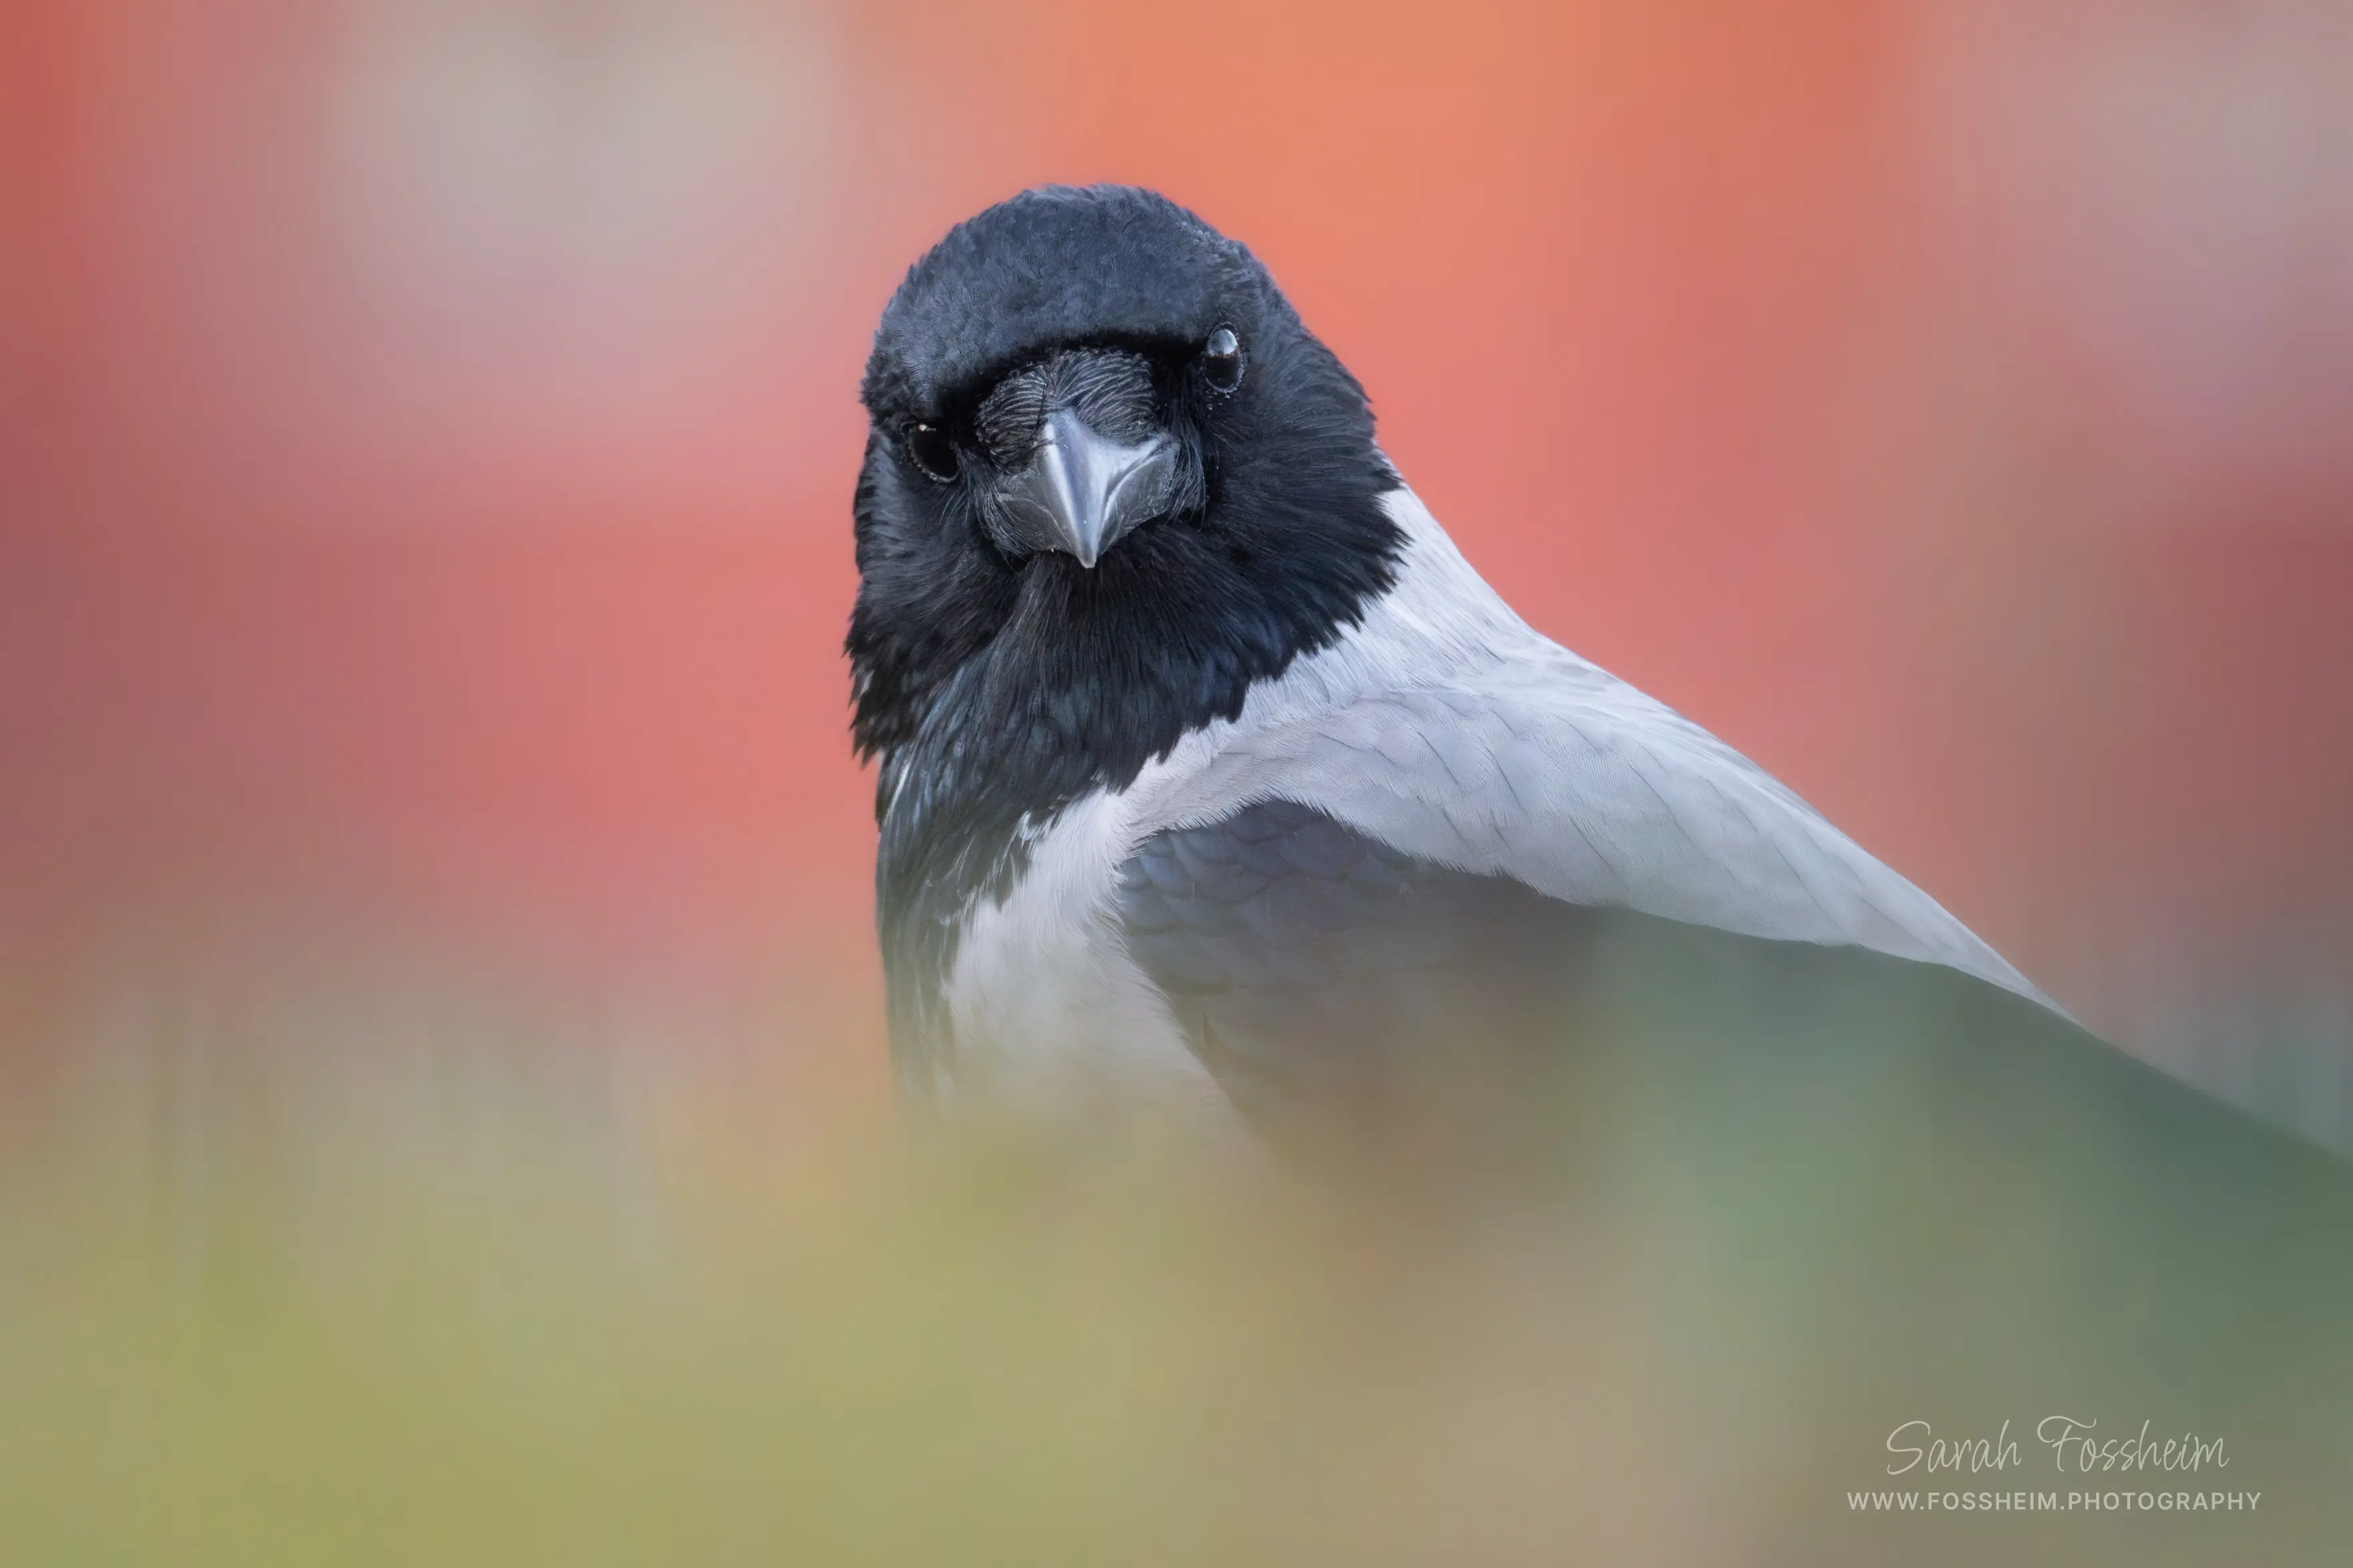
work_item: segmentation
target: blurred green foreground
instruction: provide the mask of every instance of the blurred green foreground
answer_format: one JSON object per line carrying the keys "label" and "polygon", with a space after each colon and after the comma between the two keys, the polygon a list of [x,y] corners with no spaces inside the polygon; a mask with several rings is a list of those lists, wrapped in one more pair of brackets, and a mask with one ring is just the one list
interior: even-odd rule
{"label": "blurred green foreground", "polygon": [[[1938,1259],[1998,1256],[2006,1219],[2037,1202],[2031,1172],[1927,1195],[1831,1154],[1772,1156],[1651,1131],[1615,1166],[1616,1191],[1449,1205],[1400,1187],[1355,1194],[1202,1152],[1169,1129],[1105,1121],[1076,1134],[981,1129],[950,1144],[904,1135],[884,1116],[766,1114],[742,1076],[601,1051],[497,1047],[428,1027],[357,1045],[284,1027],[256,1040],[153,1023],[20,1060],[0,1122],[0,1564],[2069,1563],[2346,1561],[2353,1324],[2311,1321],[2293,1279],[2215,1281],[2210,1299],[2168,1303],[2098,1252],[2021,1256],[2000,1278]],[[1890,1487],[1888,1434],[1915,1417],[1953,1437],[1991,1436],[2007,1418],[2023,1462],[2007,1474],[1936,1478],[1938,1489],[2260,1489],[2255,1514],[1856,1514],[1847,1493]],[[2031,1429],[2060,1412],[2227,1440],[2230,1467],[2200,1476],[2063,1479]]]}

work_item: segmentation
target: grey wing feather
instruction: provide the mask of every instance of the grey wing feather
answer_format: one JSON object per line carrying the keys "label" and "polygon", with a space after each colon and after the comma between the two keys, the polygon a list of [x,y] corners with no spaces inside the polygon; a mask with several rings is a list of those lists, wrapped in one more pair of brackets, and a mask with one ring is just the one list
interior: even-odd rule
{"label": "grey wing feather", "polygon": [[1474,574],[1407,491],[1392,506],[1412,540],[1401,584],[1345,639],[1253,693],[1240,719],[1185,742],[1181,764],[1139,786],[1139,822],[1214,822],[1240,805],[1278,796],[1306,803],[1407,856],[1475,874],[1508,876],[1546,896],[1581,906],[1617,907],[1745,935],[1845,945],[1947,965],[2053,1007],[2021,973],[1926,894],[1856,845],[1786,787],[1705,730],[1526,627]]}

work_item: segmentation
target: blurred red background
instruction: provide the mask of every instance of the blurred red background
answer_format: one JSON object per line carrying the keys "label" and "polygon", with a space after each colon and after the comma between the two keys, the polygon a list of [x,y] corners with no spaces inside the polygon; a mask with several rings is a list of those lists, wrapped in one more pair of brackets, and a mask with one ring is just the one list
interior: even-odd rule
{"label": "blurred red background", "polygon": [[2335,4],[1605,3],[1497,5],[745,5],[715,0],[18,1],[0,34],[0,915],[20,999],[96,965],[380,949],[670,996],[689,1012],[757,991],[760,1039],[879,1087],[869,784],[849,757],[840,635],[854,584],[847,509],[863,431],[853,392],[874,319],[905,266],[956,218],[1034,182],[1152,184],[1252,245],[1374,396],[1387,448],[1471,557],[1535,625],[1686,711],[1764,763],[2105,1028],[2219,1079],[2286,1007],[2348,1126],[2353,825],[2353,42]]}

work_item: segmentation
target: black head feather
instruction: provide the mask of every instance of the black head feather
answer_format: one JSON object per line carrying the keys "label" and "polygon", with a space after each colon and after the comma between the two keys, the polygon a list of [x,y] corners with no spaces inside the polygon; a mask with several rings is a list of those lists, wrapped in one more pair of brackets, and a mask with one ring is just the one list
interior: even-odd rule
{"label": "black head feather", "polygon": [[[913,268],[884,312],[862,386],[871,425],[854,508],[860,587],[849,630],[860,752],[881,757],[878,893],[896,1002],[903,977],[943,975],[958,919],[975,896],[1018,875],[1023,819],[1037,827],[1091,789],[1122,788],[1189,731],[1239,713],[1250,686],[1335,640],[1392,581],[1402,536],[1379,502],[1398,482],[1375,445],[1373,416],[1360,385],[1303,325],[1250,252],[1160,195],[1120,186],[1028,191],[959,225]],[[1023,414],[1062,389],[1103,403],[1102,420],[1146,420],[1176,444],[1176,475],[1160,512],[1121,539],[1090,569],[1064,552],[1020,550],[997,522],[990,485],[1027,455]],[[1203,358],[1220,327],[1240,338],[1246,374],[1228,391],[1233,361]]]}

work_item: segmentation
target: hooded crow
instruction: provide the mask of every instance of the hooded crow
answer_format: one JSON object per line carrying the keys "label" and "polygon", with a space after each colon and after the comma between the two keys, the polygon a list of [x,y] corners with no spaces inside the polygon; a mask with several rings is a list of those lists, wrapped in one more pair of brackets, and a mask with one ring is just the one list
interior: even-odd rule
{"label": "hooded crow", "polygon": [[1874,1128],[1875,1147],[1947,1136],[2055,1155],[2092,1123],[2164,1165],[2191,1144],[2211,1158],[2180,1181],[2188,1203],[2217,1166],[2327,1182],[2336,1167],[2089,1036],[1938,903],[1710,732],[1530,628],[1472,568],[1380,450],[1366,394],[1245,247],[1153,192],[1102,186],[1031,190],[959,224],[911,269],[883,313],[861,387],[871,423],[854,506],[860,585],[849,633],[858,747],[879,763],[877,884],[894,1063],[918,1102],[1111,1087],[1207,1109],[1281,1142],[1323,1125],[1382,1131],[1429,1107],[1537,1115],[1548,1135],[1671,1114],[1734,1143],[1766,1126],[1800,1142],[1830,1126]]}

